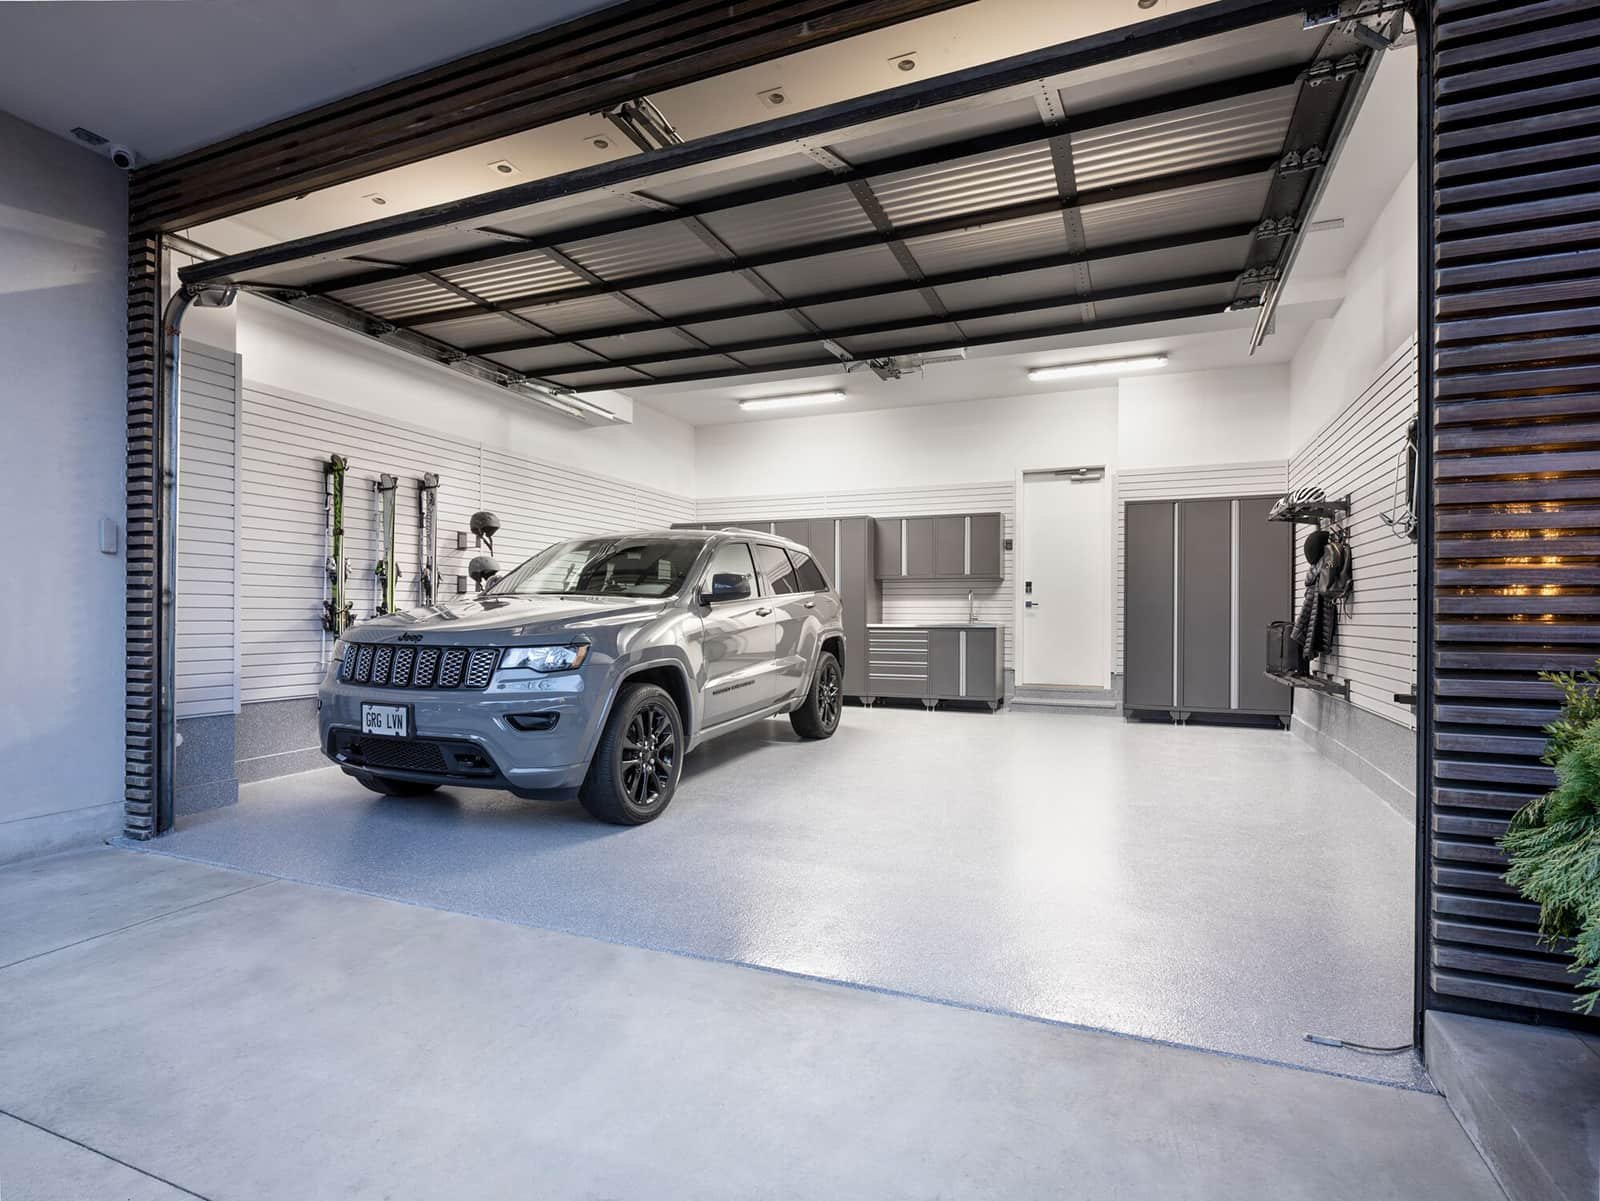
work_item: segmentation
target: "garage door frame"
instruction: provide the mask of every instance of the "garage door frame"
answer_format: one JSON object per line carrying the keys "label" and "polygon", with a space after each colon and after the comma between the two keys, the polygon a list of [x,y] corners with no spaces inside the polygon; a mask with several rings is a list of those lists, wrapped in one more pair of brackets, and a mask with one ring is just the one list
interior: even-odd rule
{"label": "garage door frame", "polygon": [[[217,206],[203,197],[154,225],[142,217],[130,226],[129,267],[127,781],[127,834],[134,838],[151,838],[170,822],[170,814],[157,812],[155,705],[161,655],[171,649],[159,646],[156,595],[160,538],[158,420],[161,409],[158,350],[162,228],[176,229]],[[1415,1008],[1419,1043],[1424,1008],[1462,1011],[1497,1017],[1591,1027],[1597,1023],[1551,1007],[1519,1002],[1511,992],[1490,1000],[1440,988],[1435,904],[1446,891],[1437,886],[1439,868],[1450,852],[1434,823],[1452,815],[1434,806],[1440,729],[1436,719],[1438,656],[1451,650],[1435,620],[1435,582],[1450,560],[1442,558],[1435,529],[1434,494],[1441,461],[1429,436],[1422,439],[1419,469],[1431,486],[1424,489],[1418,577],[1417,803]],[[1440,384],[1436,374],[1435,286],[1442,260],[1436,230],[1440,200],[1434,157],[1439,91],[1434,38],[1441,24],[1480,15],[1488,0],[1411,0],[1421,45],[1419,80],[1419,218],[1421,225],[1419,291],[1421,429],[1433,431]],[[1222,0],[1218,3],[1073,43],[1072,50],[1086,66],[1319,7],[1310,0]],[[1555,12],[1563,0],[1514,0],[1516,9]],[[985,76],[985,67],[951,77],[956,87]],[[235,191],[226,204],[246,207],[259,202]],[[906,19],[908,5],[897,6],[883,23]],[[1493,838],[1479,837],[1472,845],[1490,855]],[[229,180],[217,178],[217,191],[226,190]],[[1511,180],[1516,169],[1509,166],[1501,176]],[[949,5],[929,2],[928,10]]]}

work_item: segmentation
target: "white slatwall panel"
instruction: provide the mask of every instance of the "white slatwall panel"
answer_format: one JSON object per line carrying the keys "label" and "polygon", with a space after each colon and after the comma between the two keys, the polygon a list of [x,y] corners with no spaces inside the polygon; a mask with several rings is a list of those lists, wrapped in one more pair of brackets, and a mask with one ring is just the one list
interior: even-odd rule
{"label": "white slatwall panel", "polygon": [[[1383,365],[1372,384],[1290,460],[1290,487],[1321,486],[1331,498],[1352,494],[1352,511],[1348,524],[1352,545],[1354,593],[1341,608],[1335,654],[1318,661],[1318,668],[1350,681],[1350,703],[1409,728],[1415,728],[1412,708],[1394,702],[1394,694],[1413,692],[1416,666],[1416,546],[1392,533],[1378,518],[1395,507],[1396,461],[1403,448],[1405,431],[1418,409],[1418,346],[1414,338]],[[1303,561],[1297,545],[1296,605],[1300,598]],[[1300,526],[1296,530],[1301,541],[1310,528]]]}
{"label": "white slatwall panel", "polygon": [[180,533],[178,576],[176,715],[180,718],[233,714],[239,701],[237,665],[237,498],[235,477],[239,365],[234,354],[189,342],[183,347],[179,501]]}
{"label": "white slatwall panel", "polygon": [[[695,519],[712,522],[744,518],[782,520],[809,517],[866,515],[891,517],[973,512],[1002,512],[1004,538],[1015,540],[1016,497],[1013,480],[930,487],[758,497],[701,498],[696,505]],[[884,581],[882,621],[886,622],[965,622],[968,616],[968,583],[961,581]],[[1005,665],[1013,667],[1015,608],[1014,553],[1006,550],[1003,554],[1005,578],[998,584],[979,583],[975,588],[976,620],[1000,625],[1005,631]]]}
{"label": "white slatwall panel", "polygon": [[1125,504],[1136,501],[1280,495],[1287,489],[1288,465],[1281,461],[1122,470],[1116,478],[1115,522],[1116,526],[1115,671],[1123,671],[1125,642]]}
{"label": "white slatwall panel", "polygon": [[505,528],[496,538],[496,558],[508,568],[555,542],[582,535],[645,527],[663,527],[695,518],[692,500],[626,482],[485,448],[482,457],[482,506],[498,514]]}
{"label": "white slatwall panel", "polygon": [[396,499],[397,604],[416,604],[419,551],[417,479],[427,471],[438,473],[438,556],[441,596],[449,600],[477,549],[456,550],[456,532],[467,530],[472,512],[485,508],[495,511],[505,527],[496,540],[496,558],[507,568],[550,543],[577,532],[598,532],[633,525],[664,525],[692,517],[691,500],[481,447],[475,443],[350,410],[307,397],[245,383],[241,465],[242,517],[242,571],[241,692],[245,702],[314,696],[330,646],[321,626],[325,558],[324,463],[333,452],[346,455],[346,557],[350,564],[347,592],[358,620],[372,616],[379,593],[373,571],[380,545],[374,481],[384,472],[399,477]]}

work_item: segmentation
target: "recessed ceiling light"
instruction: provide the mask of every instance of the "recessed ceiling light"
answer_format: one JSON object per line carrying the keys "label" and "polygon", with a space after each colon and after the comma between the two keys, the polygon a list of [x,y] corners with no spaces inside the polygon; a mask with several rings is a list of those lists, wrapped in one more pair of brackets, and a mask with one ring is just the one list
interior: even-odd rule
{"label": "recessed ceiling light", "polygon": [[610,143],[609,139],[600,136],[596,136],[589,139],[591,145],[596,149],[601,150],[605,150],[610,148]]}
{"label": "recessed ceiling light", "polygon": [[1147,10],[1155,7],[1159,0],[1137,0],[1138,8]]}
{"label": "recessed ceiling light", "polygon": [[840,389],[819,392],[781,396],[744,399],[738,402],[741,409],[749,411],[818,405],[842,402],[846,397],[846,393]]}
{"label": "recessed ceiling light", "polygon": [[387,204],[386,198],[380,194],[374,193],[365,195],[361,198],[377,206],[383,206]]}
{"label": "recessed ceiling light", "polygon": [[512,176],[520,174],[519,169],[508,160],[503,159],[490,162],[487,166],[495,173],[506,176]]}
{"label": "recessed ceiling light", "polygon": [[1152,355],[1054,365],[1029,369],[1028,378],[1033,381],[1044,381],[1087,376],[1112,375],[1128,372],[1157,369],[1166,366],[1169,357],[1164,354]]}
{"label": "recessed ceiling light", "polygon": [[758,97],[762,103],[770,107],[782,107],[786,102],[786,94],[782,88],[776,88],[758,93]]}

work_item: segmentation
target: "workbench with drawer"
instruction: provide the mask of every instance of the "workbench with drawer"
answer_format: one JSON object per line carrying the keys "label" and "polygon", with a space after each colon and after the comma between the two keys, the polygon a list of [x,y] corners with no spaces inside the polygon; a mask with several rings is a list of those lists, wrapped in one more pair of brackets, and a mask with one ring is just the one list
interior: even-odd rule
{"label": "workbench with drawer", "polygon": [[1003,630],[995,624],[868,624],[866,632],[866,684],[862,699],[868,705],[881,698],[916,699],[931,708],[940,701],[972,701],[986,704],[994,711],[1003,701]]}

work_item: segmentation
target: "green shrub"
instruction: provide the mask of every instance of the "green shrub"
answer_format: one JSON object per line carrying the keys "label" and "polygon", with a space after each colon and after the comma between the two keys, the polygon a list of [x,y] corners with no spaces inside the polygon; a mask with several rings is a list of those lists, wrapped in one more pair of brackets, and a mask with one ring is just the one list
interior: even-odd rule
{"label": "green shrub", "polygon": [[1547,728],[1550,738],[1544,758],[1556,767],[1557,788],[1526,805],[1513,819],[1501,844],[1511,861],[1506,880],[1541,907],[1541,934],[1549,945],[1560,945],[1571,939],[1575,970],[1585,991],[1577,1007],[1589,1014],[1600,1000],[1600,677],[1591,671],[1569,675],[1546,674],[1542,677],[1561,687],[1565,701],[1561,717]]}

